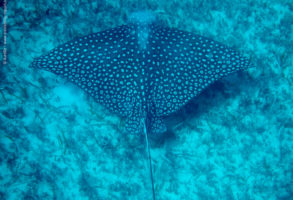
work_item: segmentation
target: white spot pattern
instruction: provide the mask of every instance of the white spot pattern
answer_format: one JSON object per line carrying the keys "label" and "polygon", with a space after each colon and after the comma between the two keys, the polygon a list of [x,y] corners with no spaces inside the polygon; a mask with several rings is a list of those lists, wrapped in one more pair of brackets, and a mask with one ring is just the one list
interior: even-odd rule
{"label": "white spot pattern", "polygon": [[157,26],[153,24],[148,25],[130,24],[75,39],[52,50],[48,54],[35,59],[31,67],[41,68],[61,75],[76,84],[110,110],[128,118],[126,129],[131,132],[138,132],[142,130],[143,120],[147,121],[152,132],[162,132],[166,130],[161,118],[177,110],[192,98],[196,96],[211,83],[231,73],[249,67],[249,60],[233,50],[219,43],[204,37],[173,29]]}

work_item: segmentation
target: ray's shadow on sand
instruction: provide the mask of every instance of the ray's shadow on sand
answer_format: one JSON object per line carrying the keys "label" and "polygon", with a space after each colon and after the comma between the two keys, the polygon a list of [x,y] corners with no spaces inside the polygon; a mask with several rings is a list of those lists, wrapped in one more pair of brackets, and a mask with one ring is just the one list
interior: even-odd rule
{"label": "ray's shadow on sand", "polygon": [[176,135],[175,130],[183,127],[186,121],[192,118],[196,118],[212,109],[213,109],[223,102],[236,96],[240,91],[245,92],[245,88],[247,88],[251,85],[249,76],[246,71],[239,71],[239,72],[232,74],[217,81],[212,84],[204,90],[197,96],[191,100],[184,106],[176,112],[164,118],[164,120],[167,126],[167,132],[160,134],[150,134],[151,146],[156,148],[160,148],[165,142],[171,141],[176,139]]}

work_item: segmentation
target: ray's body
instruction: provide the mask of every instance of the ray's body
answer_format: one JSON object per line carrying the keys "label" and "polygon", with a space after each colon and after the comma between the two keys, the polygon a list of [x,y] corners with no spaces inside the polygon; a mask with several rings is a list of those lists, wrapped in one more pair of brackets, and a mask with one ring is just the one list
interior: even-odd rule
{"label": "ray's body", "polygon": [[[145,21],[133,20],[128,24],[75,39],[52,50],[47,54],[35,59],[31,66],[37,68],[48,70],[73,82],[90,95],[99,103],[103,105],[111,111],[127,118],[125,130],[129,133],[144,133],[148,143],[148,134],[153,134],[165,132],[166,128],[162,118],[177,110],[197,95],[211,83],[229,74],[249,67],[249,59],[230,48],[208,38],[187,32],[158,25],[152,19]],[[152,183],[153,198],[155,200],[149,146],[147,142]]]}

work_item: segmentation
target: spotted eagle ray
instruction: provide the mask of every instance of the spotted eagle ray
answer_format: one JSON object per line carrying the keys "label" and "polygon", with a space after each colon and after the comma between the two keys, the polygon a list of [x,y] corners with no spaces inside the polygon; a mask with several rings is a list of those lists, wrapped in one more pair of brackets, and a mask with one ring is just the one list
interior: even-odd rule
{"label": "spotted eagle ray", "polygon": [[250,64],[249,59],[241,55],[236,51],[214,40],[195,34],[160,25],[151,17],[141,16],[139,12],[138,17],[134,15],[128,24],[100,32],[77,38],[52,50],[47,54],[37,58],[32,62],[31,67],[45,69],[63,77],[74,83],[94,98],[98,102],[114,113],[126,118],[125,131],[129,133],[145,133],[152,185],[153,199],[155,199],[154,185],[153,180],[151,158],[148,142],[148,134],[162,133],[166,131],[166,127],[163,121],[163,117],[175,112],[209,85],[224,76],[248,68]]}

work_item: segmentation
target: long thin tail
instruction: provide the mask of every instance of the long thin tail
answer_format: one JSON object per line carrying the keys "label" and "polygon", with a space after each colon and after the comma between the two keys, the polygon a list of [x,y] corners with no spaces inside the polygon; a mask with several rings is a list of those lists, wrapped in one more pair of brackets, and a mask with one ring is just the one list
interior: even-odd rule
{"label": "long thin tail", "polygon": [[150,174],[152,186],[152,190],[153,200],[157,199],[155,198],[154,183],[152,169],[152,162],[150,150],[149,146],[148,133],[146,127],[146,125],[144,125],[144,131],[146,142],[147,149],[148,155],[149,164]]}

